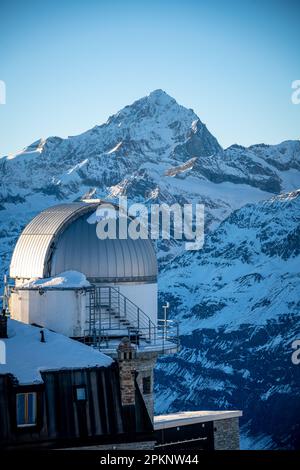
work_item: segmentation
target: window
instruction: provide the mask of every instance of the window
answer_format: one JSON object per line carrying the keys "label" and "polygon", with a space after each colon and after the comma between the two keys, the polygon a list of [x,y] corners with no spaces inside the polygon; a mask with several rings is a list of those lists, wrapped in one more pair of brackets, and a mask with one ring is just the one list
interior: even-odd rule
{"label": "window", "polygon": [[16,409],[17,425],[18,427],[35,426],[37,423],[37,394],[34,392],[27,393],[18,393],[16,396]]}
{"label": "window", "polygon": [[76,401],[85,401],[86,399],[86,387],[84,386],[76,386],[75,389],[75,397]]}
{"label": "window", "polygon": [[143,378],[143,394],[150,394],[151,392],[151,376],[148,376]]}

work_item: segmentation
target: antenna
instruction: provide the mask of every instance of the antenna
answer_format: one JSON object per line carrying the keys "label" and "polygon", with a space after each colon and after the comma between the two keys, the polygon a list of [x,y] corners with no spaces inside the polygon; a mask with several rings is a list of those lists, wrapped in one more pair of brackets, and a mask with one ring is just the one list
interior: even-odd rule
{"label": "antenna", "polygon": [[4,276],[4,290],[2,298],[3,300],[3,310],[6,314],[8,312],[9,304],[10,291],[10,287],[8,283],[8,278],[6,274]]}
{"label": "antenna", "polygon": [[168,310],[170,306],[169,302],[165,302],[167,303],[164,305],[163,304],[164,314],[164,320],[167,321],[167,310]]}
{"label": "antenna", "polygon": [[162,306],[164,311],[164,340],[166,340],[167,334],[167,312],[170,306],[169,302],[166,302],[166,304]]}

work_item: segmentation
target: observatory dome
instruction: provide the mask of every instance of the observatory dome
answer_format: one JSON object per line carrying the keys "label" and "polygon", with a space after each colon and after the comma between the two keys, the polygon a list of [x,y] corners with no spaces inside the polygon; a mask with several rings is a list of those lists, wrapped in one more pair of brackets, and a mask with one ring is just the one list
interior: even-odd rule
{"label": "observatory dome", "polygon": [[155,283],[157,279],[157,263],[154,249],[151,240],[113,239],[100,240],[97,236],[95,223],[87,221],[102,203],[98,201],[88,203],[82,202],[56,205],[45,210],[38,215],[26,226],[18,240],[12,258],[10,269],[10,277],[17,279],[44,278],[55,276],[62,272],[74,270],[83,273],[89,281],[97,283],[123,283],[138,282]]}

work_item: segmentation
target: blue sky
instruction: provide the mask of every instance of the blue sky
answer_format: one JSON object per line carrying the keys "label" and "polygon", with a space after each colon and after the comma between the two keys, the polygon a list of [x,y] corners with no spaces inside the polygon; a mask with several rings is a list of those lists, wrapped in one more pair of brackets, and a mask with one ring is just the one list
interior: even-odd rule
{"label": "blue sky", "polygon": [[64,136],[78,134],[103,121],[122,107],[158,88],[162,88],[182,104],[193,109],[224,147],[236,143],[248,145],[260,142],[273,143],[300,137],[300,106],[291,103],[291,82],[300,78],[300,0],[239,0],[180,1],[156,0],[71,0],[34,1],[0,0],[0,79],[6,82],[6,105],[0,105],[0,155],[15,152],[39,138],[54,135]]}

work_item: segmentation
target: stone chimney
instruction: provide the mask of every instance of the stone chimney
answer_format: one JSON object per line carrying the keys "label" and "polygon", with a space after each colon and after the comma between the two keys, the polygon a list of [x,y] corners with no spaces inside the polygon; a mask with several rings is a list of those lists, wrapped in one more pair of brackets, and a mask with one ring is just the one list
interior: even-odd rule
{"label": "stone chimney", "polygon": [[6,312],[4,308],[2,311],[2,315],[0,317],[0,338],[7,338],[7,321]]}
{"label": "stone chimney", "polygon": [[119,366],[120,376],[121,398],[123,406],[131,405],[135,405],[135,384],[136,362],[136,353],[135,348],[130,342],[129,338],[123,338],[118,347],[118,360]]}

